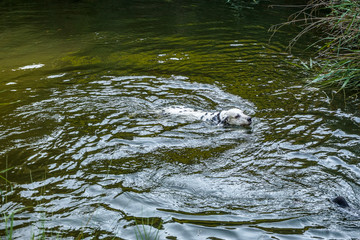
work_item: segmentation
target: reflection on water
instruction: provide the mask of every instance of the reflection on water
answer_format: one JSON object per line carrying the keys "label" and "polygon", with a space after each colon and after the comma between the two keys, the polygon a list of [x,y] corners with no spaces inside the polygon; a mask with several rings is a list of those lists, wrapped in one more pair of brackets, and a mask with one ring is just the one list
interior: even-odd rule
{"label": "reflection on water", "polygon": [[[76,237],[81,233],[90,239],[96,236],[135,239],[136,223],[145,223],[160,230],[161,239],[270,239],[349,238],[358,236],[359,221],[338,210],[329,200],[336,195],[346,196],[353,208],[360,208],[359,197],[360,116],[355,104],[348,106],[321,90],[303,86],[307,76],[285,62],[298,60],[285,52],[287,34],[283,33],[269,45],[267,29],[271,24],[280,22],[288,13],[253,4],[240,18],[223,2],[160,1],[106,1],[102,4],[85,1],[60,3],[6,3],[1,4],[0,45],[3,51],[0,55],[0,112],[0,169],[13,167],[7,178],[15,184],[3,194],[1,212],[10,212],[26,207],[15,215],[15,237],[22,238],[41,233],[44,226],[46,236]],[[218,111],[238,106],[255,119],[251,127],[221,127],[188,119],[161,115],[162,108],[179,105],[207,111]],[[5,234],[4,223],[0,227],[1,236]],[[2,182],[1,191],[7,187]]]}

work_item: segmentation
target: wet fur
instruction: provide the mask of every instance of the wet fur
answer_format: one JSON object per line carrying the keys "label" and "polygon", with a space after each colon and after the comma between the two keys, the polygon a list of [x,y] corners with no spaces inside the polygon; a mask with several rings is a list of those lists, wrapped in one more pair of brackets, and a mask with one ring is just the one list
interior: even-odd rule
{"label": "wet fur", "polygon": [[224,125],[222,126],[232,125],[249,126],[252,122],[251,117],[243,113],[243,111],[239,109],[235,108],[218,112],[207,112],[184,107],[171,107],[163,110],[163,114],[167,115],[171,115],[184,116],[197,120],[207,121],[217,125]]}

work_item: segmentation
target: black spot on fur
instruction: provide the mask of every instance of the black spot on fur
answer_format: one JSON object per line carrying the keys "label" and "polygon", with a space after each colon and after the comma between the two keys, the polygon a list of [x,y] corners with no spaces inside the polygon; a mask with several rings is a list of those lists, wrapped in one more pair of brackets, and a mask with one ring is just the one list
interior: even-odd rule
{"label": "black spot on fur", "polygon": [[220,122],[220,123],[226,126],[230,125],[228,123],[228,117],[227,117]]}
{"label": "black spot on fur", "polygon": [[220,112],[218,113],[214,116],[211,118],[211,122],[212,121],[216,123],[221,123],[220,114]]}

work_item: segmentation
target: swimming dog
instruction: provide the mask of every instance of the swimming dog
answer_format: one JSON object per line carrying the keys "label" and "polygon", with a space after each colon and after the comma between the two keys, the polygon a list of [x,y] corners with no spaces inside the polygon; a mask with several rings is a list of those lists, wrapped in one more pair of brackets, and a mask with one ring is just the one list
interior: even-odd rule
{"label": "swimming dog", "polygon": [[249,116],[243,113],[243,111],[237,108],[234,108],[217,112],[207,112],[184,107],[170,107],[166,108],[162,111],[164,115],[169,115],[186,116],[195,119],[204,121],[208,121],[214,124],[219,125],[226,126],[230,125],[245,126],[249,126],[252,122],[252,118]]}

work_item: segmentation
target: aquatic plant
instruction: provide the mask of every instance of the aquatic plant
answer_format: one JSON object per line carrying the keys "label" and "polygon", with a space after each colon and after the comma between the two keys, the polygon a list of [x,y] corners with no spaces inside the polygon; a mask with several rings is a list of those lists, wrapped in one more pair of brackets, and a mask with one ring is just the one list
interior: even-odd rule
{"label": "aquatic plant", "polygon": [[320,83],[324,85],[336,85],[340,90],[345,89],[360,91],[360,27],[360,1],[354,0],[311,0],[303,9],[290,16],[289,21],[272,27],[274,33],[282,27],[291,24],[300,24],[302,30],[290,41],[289,46],[290,50],[299,39],[307,33],[315,31],[321,31],[321,39],[311,44],[309,47],[317,47],[318,49],[316,58],[321,60],[321,66],[320,74],[312,81],[315,83]]}
{"label": "aquatic plant", "polygon": [[[7,172],[13,168],[7,168],[7,169],[0,171],[0,179],[1,179],[6,182],[5,187],[5,189],[1,189],[0,187],[1,204],[2,202],[2,204],[6,202],[7,194],[9,185],[10,187],[10,191],[12,190],[12,186],[10,181],[7,178]],[[3,174],[5,173],[5,177],[1,175]],[[6,158],[6,162],[7,164],[7,160]]]}
{"label": "aquatic plant", "polygon": [[[7,168],[7,169],[0,171],[0,174],[6,173],[13,168]],[[5,181],[5,182],[10,183],[7,179],[7,177],[2,177],[4,176],[0,175],[0,178]]]}
{"label": "aquatic plant", "polygon": [[14,216],[15,214],[24,209],[19,209],[17,210],[7,214],[5,213],[3,213],[4,226],[5,230],[5,238],[8,240],[14,239],[12,238],[13,234]]}
{"label": "aquatic plant", "polygon": [[[14,218],[15,214],[23,210],[25,208],[20,208],[22,209],[18,209],[9,213],[7,212],[2,212],[2,218],[4,226],[5,234],[5,239],[7,240],[11,240],[13,237]],[[0,174],[3,174],[5,173],[5,177],[1,175],[0,176],[0,179],[4,180],[6,184],[5,190],[1,189],[0,188],[1,202],[2,204],[6,203],[7,199],[8,188],[8,184],[11,183],[7,178],[7,172],[12,168],[7,168],[7,169],[0,171]],[[6,158],[6,162],[7,164],[7,160]]]}
{"label": "aquatic plant", "polygon": [[159,229],[161,225],[160,223],[158,228],[154,228],[154,219],[150,220],[148,217],[145,221],[142,217],[141,219],[141,223],[138,223],[136,219],[135,220],[136,227],[135,231],[136,237],[137,240],[156,240],[160,239],[159,230]]}

